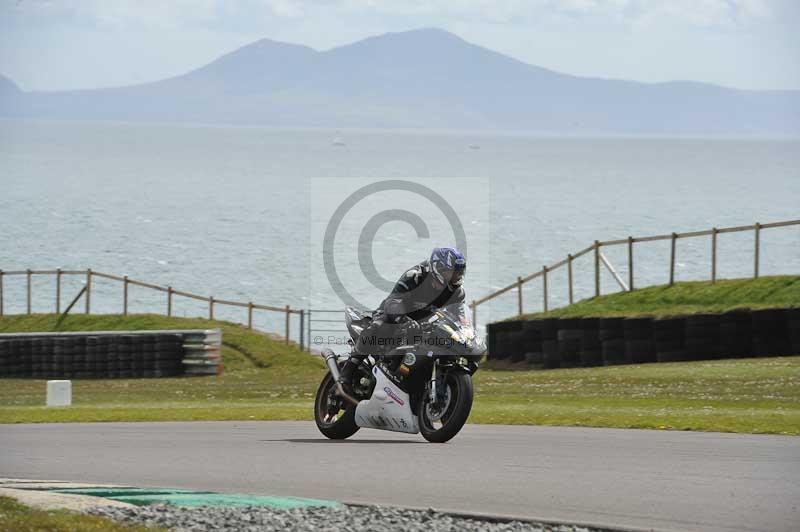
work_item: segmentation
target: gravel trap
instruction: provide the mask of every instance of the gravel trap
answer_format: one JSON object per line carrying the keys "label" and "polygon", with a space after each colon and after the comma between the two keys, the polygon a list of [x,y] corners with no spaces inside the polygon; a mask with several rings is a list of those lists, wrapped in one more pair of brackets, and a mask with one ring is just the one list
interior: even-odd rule
{"label": "gravel trap", "polygon": [[178,532],[233,531],[259,532],[264,531],[333,531],[352,530],[381,532],[385,531],[434,532],[456,531],[523,532],[601,532],[601,530],[572,525],[558,525],[513,521],[503,522],[457,517],[432,510],[425,511],[376,506],[307,507],[290,509],[277,509],[253,506],[227,507],[180,507],[164,504],[156,504],[131,508],[100,508],[90,510],[86,513],[107,517],[119,521],[133,522],[146,525],[166,527]]}

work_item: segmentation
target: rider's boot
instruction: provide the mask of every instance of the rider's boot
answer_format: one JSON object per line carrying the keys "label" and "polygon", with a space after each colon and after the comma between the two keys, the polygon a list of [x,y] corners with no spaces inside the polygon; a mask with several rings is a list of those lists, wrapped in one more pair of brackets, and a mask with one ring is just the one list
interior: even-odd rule
{"label": "rider's boot", "polygon": [[356,369],[367,356],[369,356],[370,347],[375,345],[382,322],[381,320],[374,320],[364,329],[354,343],[350,358],[341,370],[340,375],[342,380],[342,384],[352,390],[353,386],[352,379]]}

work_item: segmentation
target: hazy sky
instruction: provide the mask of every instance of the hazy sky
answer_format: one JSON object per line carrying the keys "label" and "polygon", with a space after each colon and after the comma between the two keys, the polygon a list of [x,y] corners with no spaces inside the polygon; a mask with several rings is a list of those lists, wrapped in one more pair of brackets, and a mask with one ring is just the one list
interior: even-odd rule
{"label": "hazy sky", "polygon": [[165,78],[196,68],[231,50],[262,37],[308,45],[322,50],[380,33],[424,27],[441,27],[471,41],[536,65],[571,74],[647,81],[696,80],[743,88],[800,89],[800,0],[295,0],[0,0],[0,73],[12,78],[25,90],[69,89],[131,84]]}

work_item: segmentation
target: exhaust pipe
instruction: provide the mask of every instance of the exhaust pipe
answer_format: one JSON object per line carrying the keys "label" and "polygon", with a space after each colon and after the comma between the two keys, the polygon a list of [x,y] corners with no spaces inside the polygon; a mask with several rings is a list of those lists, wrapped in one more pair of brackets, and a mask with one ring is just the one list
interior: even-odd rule
{"label": "exhaust pipe", "polygon": [[331,349],[323,349],[322,354],[328,367],[336,386],[337,394],[350,403],[355,406],[357,406],[359,402],[345,391],[341,382],[341,378],[337,362],[336,354]]}

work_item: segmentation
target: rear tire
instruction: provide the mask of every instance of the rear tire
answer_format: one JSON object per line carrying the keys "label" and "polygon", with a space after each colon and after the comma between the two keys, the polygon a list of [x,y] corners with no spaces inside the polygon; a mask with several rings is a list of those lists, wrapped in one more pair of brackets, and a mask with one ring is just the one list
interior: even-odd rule
{"label": "rear tire", "polygon": [[461,372],[447,372],[445,379],[445,386],[449,387],[451,396],[450,402],[442,416],[443,425],[437,428],[429,418],[427,406],[431,403],[427,390],[418,405],[417,412],[421,434],[428,441],[434,443],[444,443],[453,438],[462,428],[470,414],[473,401],[473,389],[471,376]]}
{"label": "rear tire", "polygon": [[355,423],[355,406],[349,405],[342,401],[342,405],[343,409],[340,409],[334,422],[329,422],[324,419],[328,411],[328,398],[335,385],[331,374],[327,373],[323,379],[317,391],[315,402],[315,421],[320,432],[328,438],[339,440],[348,438],[358,431],[360,427]]}

